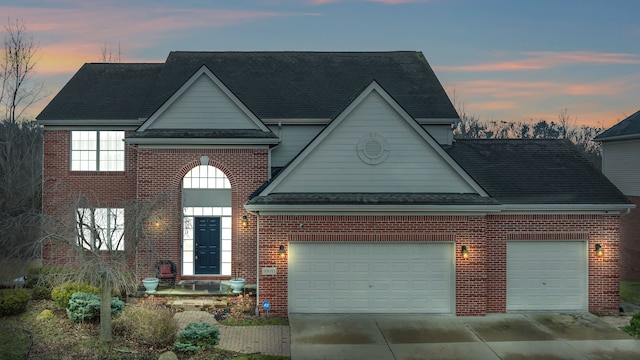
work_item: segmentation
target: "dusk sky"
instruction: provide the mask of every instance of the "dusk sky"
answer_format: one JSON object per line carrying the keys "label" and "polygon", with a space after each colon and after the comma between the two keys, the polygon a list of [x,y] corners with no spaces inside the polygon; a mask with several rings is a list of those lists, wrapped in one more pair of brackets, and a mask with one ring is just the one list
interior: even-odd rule
{"label": "dusk sky", "polygon": [[628,0],[302,0],[224,1],[202,0],[0,0],[0,19],[6,24],[7,18],[23,20],[29,32],[39,44],[39,60],[34,78],[43,83],[49,96],[32,108],[32,116],[36,115],[84,62],[100,62],[101,47],[105,44],[116,53],[120,43],[121,62],[162,62],[172,50],[225,51],[374,51],[409,50],[423,52],[452,99],[464,104],[464,110],[485,120],[527,121],[543,119],[557,121],[558,114],[565,109],[575,124],[609,127],[640,108],[640,0]]}

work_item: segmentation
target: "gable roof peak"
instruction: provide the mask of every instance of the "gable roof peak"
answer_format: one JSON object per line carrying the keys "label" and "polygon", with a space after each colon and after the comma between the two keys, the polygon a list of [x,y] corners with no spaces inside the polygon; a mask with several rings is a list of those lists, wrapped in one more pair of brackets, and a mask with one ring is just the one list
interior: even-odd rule
{"label": "gable roof peak", "polygon": [[634,138],[640,138],[640,110],[624,119],[605,131],[594,138],[595,141],[601,141],[620,140]]}

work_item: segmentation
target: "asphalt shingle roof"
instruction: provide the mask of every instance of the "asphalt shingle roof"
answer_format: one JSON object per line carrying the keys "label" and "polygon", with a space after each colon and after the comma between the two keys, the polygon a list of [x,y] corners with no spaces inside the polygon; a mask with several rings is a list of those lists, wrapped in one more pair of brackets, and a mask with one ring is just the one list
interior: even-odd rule
{"label": "asphalt shingle roof", "polygon": [[162,68],[162,64],[151,64],[147,63],[135,64],[111,63],[94,63],[83,65],[78,71],[36,118],[40,120],[86,120],[105,119],[109,120],[122,119],[137,119],[144,108],[148,92]]}
{"label": "asphalt shingle roof", "polygon": [[257,196],[252,198],[247,204],[256,205],[279,205],[283,204],[290,205],[392,205],[396,204],[407,205],[478,205],[497,204],[494,199],[483,197],[473,194],[398,193],[277,193],[261,197]]}
{"label": "asphalt shingle roof", "polygon": [[41,120],[108,119],[135,119],[148,117],[155,111],[199,69],[205,65],[252,111],[260,118],[334,118],[368,85],[375,79],[415,118],[457,119],[458,115],[436,76],[421,52],[399,51],[395,52],[171,52],[164,64],[85,64],[41,113],[37,118]]}
{"label": "asphalt shingle roof", "polygon": [[599,141],[606,141],[610,139],[621,137],[625,137],[629,136],[631,137],[636,136],[640,137],[640,111],[638,111],[597,136],[594,140]]}
{"label": "asphalt shingle roof", "polygon": [[452,146],[444,149],[488,194],[499,202],[505,204],[628,204],[629,200],[599,171],[592,166],[577,150],[573,144],[567,140],[537,139],[494,139],[490,140],[457,140]]}

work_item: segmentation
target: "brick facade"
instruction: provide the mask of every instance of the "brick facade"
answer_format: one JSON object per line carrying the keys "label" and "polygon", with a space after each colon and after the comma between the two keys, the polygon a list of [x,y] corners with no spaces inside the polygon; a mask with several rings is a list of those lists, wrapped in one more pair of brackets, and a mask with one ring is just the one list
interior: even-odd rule
{"label": "brick facade", "polygon": [[[272,312],[287,315],[287,258],[279,255],[278,250],[280,245],[287,247],[289,242],[335,242],[339,241],[386,242],[400,241],[407,242],[454,242],[456,250],[456,280],[455,311],[458,316],[506,312],[506,241],[543,240],[583,240],[588,242],[589,272],[588,283],[589,311],[600,313],[616,312],[619,306],[618,263],[619,254],[617,240],[619,233],[618,216],[590,215],[498,215],[476,216],[260,216],[260,267],[277,267],[277,275],[260,275],[260,296],[264,299],[269,299],[272,305]],[[596,243],[600,243],[606,251],[603,257],[596,257],[594,249]],[[459,250],[461,245],[467,245],[470,256],[464,260]]]}
{"label": "brick facade", "polygon": [[[616,312],[619,305],[619,252],[620,218],[616,215],[480,215],[475,216],[325,215],[263,215],[258,218],[245,210],[243,206],[253,192],[268,179],[269,165],[267,148],[171,149],[149,149],[126,145],[126,172],[70,172],[70,131],[44,131],[44,170],[45,182],[43,205],[45,214],[61,217],[72,216],[63,202],[72,200],[69,194],[86,193],[100,205],[116,206],[125,201],[137,198],[143,200],[163,196],[168,198],[154,215],[160,220],[161,226],[147,228],[152,240],[151,245],[142,244],[135,258],[129,259],[139,278],[151,275],[153,264],[160,259],[170,259],[176,263],[180,275],[182,232],[181,179],[193,168],[199,165],[201,156],[208,156],[209,164],[222,170],[228,176],[232,189],[232,232],[233,272],[239,271],[250,285],[259,281],[260,298],[271,300],[273,313],[287,315],[287,256],[280,257],[279,246],[284,245],[286,251],[290,242],[356,241],[367,242],[453,242],[456,248],[455,285],[455,314],[460,315],[481,315],[506,312],[506,245],[508,241],[541,240],[583,240],[588,242],[589,278],[588,291],[590,312]],[[44,249],[44,264],[63,264],[68,261],[66,248],[49,244]],[[277,267],[277,275],[262,275],[257,279],[257,254],[259,254],[259,267]],[[605,248],[605,255],[597,258],[593,249],[597,242]],[[461,259],[460,245],[467,245],[470,255],[468,259]],[[243,214],[249,218],[248,227],[240,226]],[[623,221],[636,221],[638,217],[627,216]],[[255,247],[259,236],[259,248]],[[228,277],[205,277],[215,279]]]}
{"label": "brick facade", "polygon": [[[118,207],[133,199],[148,200],[167,197],[155,211],[153,217],[159,219],[159,226],[149,225],[146,230],[152,244],[141,242],[135,260],[131,258],[129,266],[136,271],[139,279],[154,274],[154,264],[161,259],[169,259],[175,262],[180,275],[182,231],[181,179],[193,168],[200,165],[200,156],[209,156],[209,164],[222,170],[230,181],[232,189],[232,220],[236,225],[232,229],[233,274],[238,273],[246,278],[248,283],[255,283],[256,241],[256,222],[254,216],[246,211],[243,206],[252,192],[268,179],[268,152],[266,148],[189,150],[181,149],[141,149],[128,144],[125,149],[126,172],[70,172],[70,130],[44,131],[44,173],[43,212],[56,218],[73,220],[73,204],[78,194],[84,194],[94,201],[94,206]],[[43,264],[72,264],[68,249],[58,242],[46,244],[43,253]],[[247,228],[239,225],[244,214],[250,219]],[[67,226],[68,236],[75,236],[73,226]],[[207,279],[230,278],[226,277],[206,277]]]}

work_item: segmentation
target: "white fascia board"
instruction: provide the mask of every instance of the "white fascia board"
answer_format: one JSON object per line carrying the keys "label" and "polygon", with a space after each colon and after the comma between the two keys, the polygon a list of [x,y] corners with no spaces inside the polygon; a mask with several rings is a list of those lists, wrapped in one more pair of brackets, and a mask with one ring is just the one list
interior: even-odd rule
{"label": "white fascia board", "polygon": [[[269,125],[324,125],[328,124],[332,120],[329,118],[264,118],[260,120],[262,120],[264,124]],[[422,125],[442,125],[449,124],[453,125],[462,121],[458,118],[416,118],[417,122]]]}
{"label": "white fascia board", "polygon": [[459,123],[461,121],[460,118],[416,118],[416,120],[419,124],[424,125],[440,125],[449,124],[451,125]]}
{"label": "white fascia board", "polygon": [[202,144],[192,145],[178,145],[156,144],[139,144],[137,147],[140,149],[261,149],[268,149],[271,147],[267,145],[206,145]]}
{"label": "white fascia board", "polygon": [[533,214],[550,213],[582,213],[586,212],[593,213],[616,213],[625,212],[636,207],[634,204],[534,204],[503,204],[501,207],[503,213],[529,213]]}
{"label": "white fascia board", "polygon": [[514,214],[530,214],[534,215],[547,214],[604,214],[623,215],[636,205],[599,205],[595,204],[585,205],[498,205],[491,206],[479,205],[358,205],[258,205],[244,204],[245,209],[253,213],[259,213],[263,215],[305,215],[320,214],[325,215],[372,214],[401,214],[424,215],[466,215],[499,214],[503,215]]}
{"label": "white fascia board", "polygon": [[627,135],[624,135],[608,137],[601,139],[594,139],[594,141],[601,142],[617,141],[621,140],[625,140],[640,139],[640,134],[631,134]]}
{"label": "white fascia board", "polygon": [[329,118],[262,118],[262,122],[267,125],[325,125],[327,124],[332,120]]}
{"label": "white fascia board", "polygon": [[218,86],[225,95],[229,97],[240,110],[253,121],[257,128],[258,128],[264,132],[270,132],[266,125],[247,107],[242,102],[234,93],[230,91],[226,85],[204,64],[200,69],[193,74],[175,93],[170,96],[168,100],[164,103],[141,125],[138,131],[143,131],[150,127],[169,107],[179,99],[181,95],[185,93],[202,75],[206,76]]}
{"label": "white fascia board", "polygon": [[487,214],[500,212],[499,206],[457,205],[445,206],[447,205],[258,205],[244,204],[245,209],[251,212],[256,212],[265,215],[269,214],[278,215],[317,214],[338,214],[342,215],[351,214],[388,214],[439,215],[451,215],[455,214],[460,215],[464,214],[469,215]]}
{"label": "white fascia board", "polygon": [[45,127],[54,127],[68,129],[75,129],[88,128],[92,129],[99,128],[108,128],[106,127],[115,128],[129,128],[136,129],[141,123],[141,121],[137,119],[78,119],[74,120],[36,120],[37,123]]}
{"label": "white fascia board", "polygon": [[150,138],[125,138],[125,143],[144,145],[188,145],[186,146],[195,145],[271,145],[280,143],[280,139],[274,138],[263,139],[229,138]]}

